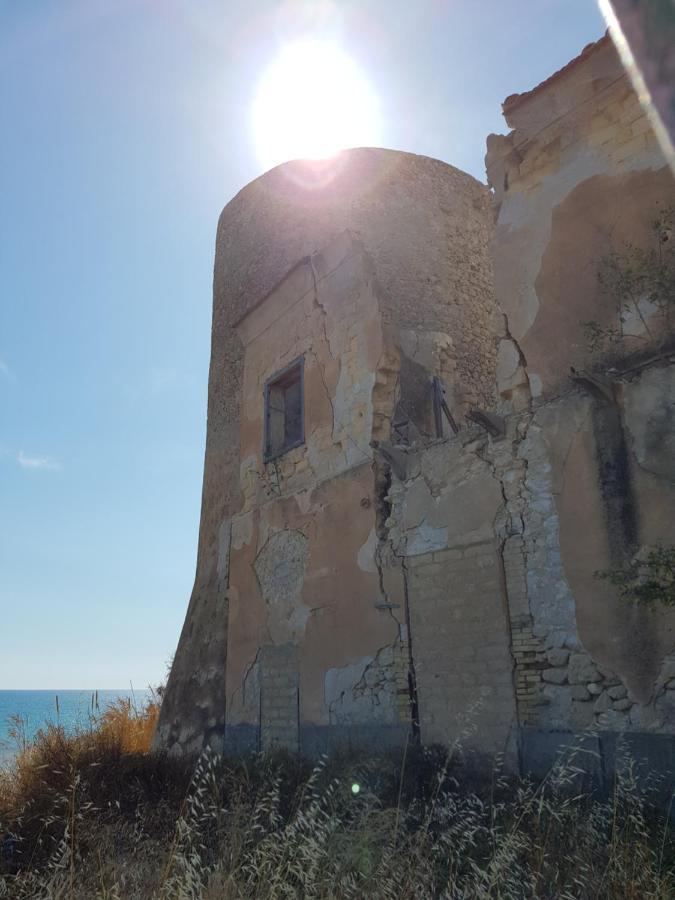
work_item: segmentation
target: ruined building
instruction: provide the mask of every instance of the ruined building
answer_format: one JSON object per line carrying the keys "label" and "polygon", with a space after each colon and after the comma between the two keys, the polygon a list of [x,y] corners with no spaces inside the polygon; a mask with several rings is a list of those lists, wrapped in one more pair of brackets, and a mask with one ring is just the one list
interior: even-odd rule
{"label": "ruined building", "polygon": [[488,138],[488,186],[439,161],[387,150],[355,149],[328,163],[287,163],[249,184],[223,209],[217,235],[207,440],[196,581],[162,709],[156,742],[172,750],[194,751],[207,744],[235,753],[280,745],[312,755],[329,747],[449,742],[463,732],[465,743],[537,767],[569,735],[596,726],[593,739],[605,754],[617,732],[627,732],[647,755],[660,754],[675,734],[675,610],[633,604],[596,571],[622,568],[643,548],[675,544],[675,370],[665,307],[651,296],[623,299],[603,267],[619,266],[627,243],[669,253],[675,237],[650,225],[675,202],[674,180],[608,38],[602,39],[541,85],[504,103],[509,135]]}

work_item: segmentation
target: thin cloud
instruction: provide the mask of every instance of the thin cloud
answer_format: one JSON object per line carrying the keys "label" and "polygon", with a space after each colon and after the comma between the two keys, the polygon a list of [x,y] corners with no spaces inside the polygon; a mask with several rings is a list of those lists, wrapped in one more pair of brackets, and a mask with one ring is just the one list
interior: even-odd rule
{"label": "thin cloud", "polygon": [[57,471],[61,470],[61,464],[57,461],[49,457],[33,456],[27,456],[21,449],[15,458],[21,468],[31,470],[36,470]]}
{"label": "thin cloud", "polygon": [[156,395],[174,386],[178,380],[178,374],[175,369],[158,367],[154,367],[149,370],[147,383],[150,395]]}
{"label": "thin cloud", "polygon": [[15,381],[16,377],[6,362],[0,357],[0,376],[4,377],[11,381]]}

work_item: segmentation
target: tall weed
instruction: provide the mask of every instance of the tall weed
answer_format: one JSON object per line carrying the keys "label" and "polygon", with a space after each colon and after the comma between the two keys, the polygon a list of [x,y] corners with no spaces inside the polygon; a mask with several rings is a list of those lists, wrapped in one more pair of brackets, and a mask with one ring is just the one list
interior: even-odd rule
{"label": "tall weed", "polygon": [[4,833],[0,889],[1,898],[82,898],[158,900],[255,900],[361,898],[372,900],[570,898],[652,898],[662,900],[675,896],[675,850],[667,816],[656,812],[628,754],[621,759],[613,791],[608,797],[592,793],[585,787],[583,757],[574,753],[561,760],[541,783],[505,774],[498,766],[476,777],[457,748],[408,749],[406,753],[322,759],[314,767],[282,753],[228,761],[206,750],[192,770],[188,762],[150,753],[147,725],[124,720],[132,711],[119,708],[89,733],[69,738],[57,729],[46,730],[0,783],[0,834]]}

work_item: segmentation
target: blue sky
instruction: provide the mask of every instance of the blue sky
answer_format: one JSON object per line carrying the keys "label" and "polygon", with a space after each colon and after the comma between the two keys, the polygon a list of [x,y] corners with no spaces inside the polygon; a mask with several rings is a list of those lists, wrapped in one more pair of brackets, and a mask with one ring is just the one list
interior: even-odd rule
{"label": "blue sky", "polygon": [[505,130],[499,107],[506,95],[532,88],[604,32],[594,0],[370,0],[271,3],[260,0],[0,0],[0,627],[0,689],[136,688],[160,682],[177,642],[194,578],[204,445],[215,227],[221,207],[246,183],[261,173],[250,132],[249,112],[259,74],[284,41],[328,29],[367,74],[380,99],[383,122],[382,145],[441,158],[482,178],[485,135]]}

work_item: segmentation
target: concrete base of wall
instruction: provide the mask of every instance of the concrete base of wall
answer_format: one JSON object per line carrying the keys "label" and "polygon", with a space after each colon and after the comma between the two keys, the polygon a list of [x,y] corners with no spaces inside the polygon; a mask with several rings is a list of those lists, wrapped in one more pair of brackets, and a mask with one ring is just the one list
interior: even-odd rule
{"label": "concrete base of wall", "polygon": [[260,729],[258,725],[248,724],[243,724],[234,726],[226,726],[222,752],[227,756],[238,756],[261,751],[261,744]]}
{"label": "concrete base of wall", "polygon": [[647,788],[655,801],[668,809],[675,785],[675,735],[669,735],[640,732],[554,732],[531,728],[522,728],[519,737],[520,773],[539,780],[547,776],[555,765],[567,762],[585,773],[579,776],[580,786],[605,792],[613,789],[617,775],[630,764],[639,789]]}
{"label": "concrete base of wall", "polygon": [[410,728],[405,725],[363,724],[359,725],[338,725],[326,726],[300,725],[300,740],[301,752],[310,758],[319,756],[323,753],[346,752],[355,751],[380,752],[405,746],[410,734]]}
{"label": "concrete base of wall", "polygon": [[[299,745],[300,755],[310,758],[315,758],[325,753],[360,751],[373,752],[385,752],[391,749],[405,746],[410,734],[410,728],[405,725],[395,725],[373,724],[320,726],[302,723],[299,728]],[[261,750],[259,726],[248,724],[226,727],[223,750],[226,755],[241,755]]]}
{"label": "concrete base of wall", "polygon": [[[594,732],[550,731],[524,726],[517,734],[517,753],[508,754],[504,762],[506,768],[538,781],[550,776],[552,768],[561,765],[579,772],[571,778],[578,790],[596,790],[609,793],[613,790],[617,775],[630,764],[639,790],[647,789],[650,801],[669,810],[675,782],[675,736],[640,732]],[[410,736],[410,729],[404,725],[388,725],[374,724],[321,726],[301,724],[299,730],[300,755],[313,760],[321,755],[356,751],[380,753],[404,747]],[[222,748],[225,755],[236,756],[261,751],[260,732],[257,725],[245,724],[227,728]],[[488,771],[493,764],[492,757],[474,750],[460,755],[467,770]]]}

